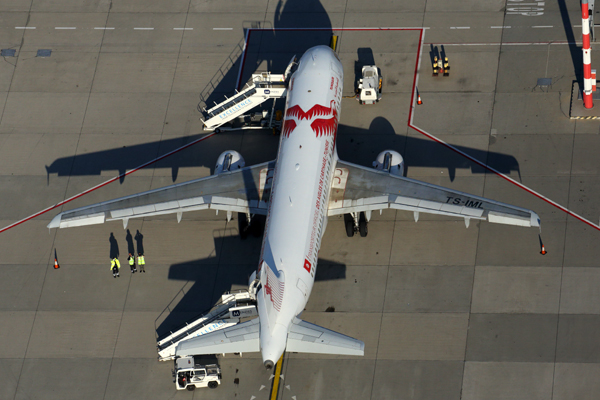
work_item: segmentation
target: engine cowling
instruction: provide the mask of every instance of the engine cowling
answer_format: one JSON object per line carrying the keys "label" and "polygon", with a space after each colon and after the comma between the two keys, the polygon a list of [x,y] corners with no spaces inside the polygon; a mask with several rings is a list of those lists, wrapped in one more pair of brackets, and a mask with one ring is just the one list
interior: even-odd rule
{"label": "engine cowling", "polygon": [[228,150],[220,154],[217,160],[214,171],[214,175],[216,175],[224,172],[233,171],[243,168],[245,165],[245,161],[241,154],[236,151],[232,150]]}
{"label": "engine cowling", "polygon": [[373,167],[378,170],[388,172],[393,175],[402,176],[404,175],[404,161],[402,156],[397,152],[393,150],[385,150],[378,154],[376,159],[373,163]]}

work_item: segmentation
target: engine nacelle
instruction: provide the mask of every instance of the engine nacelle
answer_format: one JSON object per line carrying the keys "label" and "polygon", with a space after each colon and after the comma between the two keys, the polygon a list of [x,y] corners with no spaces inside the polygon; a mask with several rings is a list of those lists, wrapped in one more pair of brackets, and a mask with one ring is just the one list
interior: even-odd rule
{"label": "engine nacelle", "polygon": [[400,176],[404,176],[404,161],[402,156],[397,152],[393,150],[385,150],[379,154],[376,159],[373,163],[373,167],[378,170],[388,172],[394,175]]}
{"label": "engine nacelle", "polygon": [[220,154],[217,160],[214,171],[214,175],[216,175],[224,172],[233,171],[243,168],[245,165],[245,161],[241,154],[236,151],[232,150],[228,150]]}

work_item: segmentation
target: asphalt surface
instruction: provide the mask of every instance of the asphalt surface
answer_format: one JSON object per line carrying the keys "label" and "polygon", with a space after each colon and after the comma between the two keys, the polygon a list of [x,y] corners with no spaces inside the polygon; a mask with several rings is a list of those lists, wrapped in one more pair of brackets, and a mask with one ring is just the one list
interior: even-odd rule
{"label": "asphalt surface", "polygon": [[[6,0],[0,2],[0,49],[10,50],[0,63],[0,226],[6,226],[203,136],[198,106],[219,101],[234,91],[241,65],[245,34],[251,28],[241,81],[256,71],[282,72],[291,57],[316,44],[328,44],[333,30],[339,36],[338,51],[345,69],[344,93],[350,96],[361,65],[376,63],[384,75],[383,100],[375,106],[361,106],[353,99],[344,99],[338,137],[338,154],[345,160],[368,166],[383,149],[395,149],[405,156],[407,176],[536,210],[542,219],[542,237],[548,254],[541,257],[538,230],[471,221],[468,229],[462,220],[422,215],[416,224],[411,213],[388,211],[373,216],[367,238],[346,238],[342,219],[331,218],[323,241],[316,284],[302,318],[365,341],[365,357],[286,354],[279,386],[278,399],[514,399],[539,400],[596,399],[600,397],[600,271],[595,251],[599,231],[428,138],[407,124],[415,79],[424,104],[414,108],[413,125],[450,144],[596,224],[598,220],[600,122],[568,119],[572,84],[582,73],[580,3],[558,0],[531,7],[511,1],[277,1],[124,0]],[[185,214],[180,224],[173,215],[128,222],[129,235],[119,222],[50,232],[45,227],[59,209],[46,213],[0,234],[0,399],[110,399],[165,398],[268,399],[272,381],[257,354],[220,358],[224,379],[218,390],[175,391],[170,364],[157,362],[155,339],[212,305],[224,291],[244,288],[259,259],[260,238],[238,239],[236,222],[208,211]],[[225,132],[62,206],[64,210],[208,175],[218,155],[229,148],[242,152],[248,165],[274,159],[279,139],[267,131]],[[125,265],[128,251],[144,246],[147,274],[131,274]],[[431,58],[435,52],[445,51],[451,66],[450,77],[431,77]],[[109,270],[111,252],[118,251],[123,266],[119,280]],[[374,27],[417,28],[410,30],[349,30]],[[539,87],[538,78],[551,78],[552,85]],[[49,57],[37,56],[38,50],[52,50]],[[421,55],[418,79],[414,66]],[[54,269],[55,251],[61,267]]]}

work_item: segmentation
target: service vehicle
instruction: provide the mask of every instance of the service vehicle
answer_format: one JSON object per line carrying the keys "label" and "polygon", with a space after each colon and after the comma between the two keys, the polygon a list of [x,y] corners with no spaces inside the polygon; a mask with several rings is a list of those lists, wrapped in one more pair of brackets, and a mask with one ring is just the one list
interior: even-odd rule
{"label": "service vehicle", "polygon": [[357,98],[360,104],[374,104],[380,101],[382,94],[382,78],[378,67],[374,65],[363,66],[362,71],[362,77],[358,83],[358,89]]}
{"label": "service vehicle", "polygon": [[216,364],[203,365],[203,360],[201,356],[188,356],[175,358],[175,365],[174,374],[176,387],[177,391],[186,389],[192,391],[198,388],[202,388],[207,387],[213,389],[217,388],[221,382],[221,368]]}

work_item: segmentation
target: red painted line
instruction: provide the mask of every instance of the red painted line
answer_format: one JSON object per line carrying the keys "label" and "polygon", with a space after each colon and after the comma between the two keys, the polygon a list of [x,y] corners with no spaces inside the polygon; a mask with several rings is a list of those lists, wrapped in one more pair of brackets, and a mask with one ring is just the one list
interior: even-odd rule
{"label": "red painted line", "polygon": [[595,229],[600,231],[600,225],[597,225],[550,199],[533,190],[502,173],[462,151],[440,139],[419,128],[413,124],[414,99],[416,91],[416,83],[418,79],[418,67],[422,51],[421,42],[424,30],[422,30],[419,45],[413,81],[410,109],[408,119],[408,126],[413,129],[434,141],[457,153],[498,176],[553,206]]}
{"label": "red painted line", "polygon": [[0,228],[0,233],[10,229],[34,218],[83,196],[122,178],[157,162],[207,139],[217,134],[217,132],[213,132],[170,152],[163,155],[157,158],[147,162],[133,169],[108,180],[71,197],[32,215],[16,222],[1,229]]}

